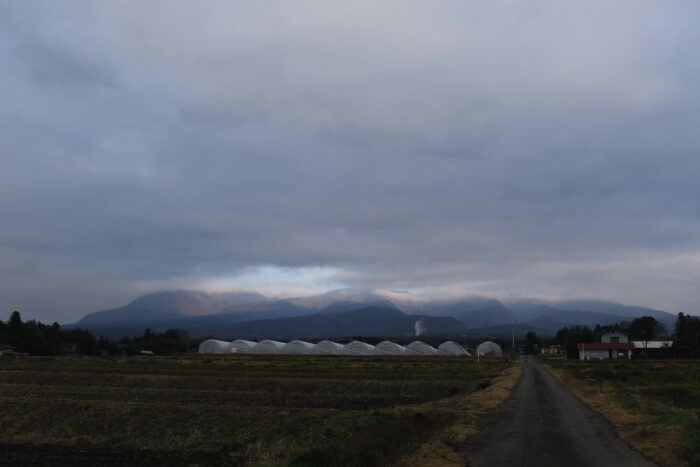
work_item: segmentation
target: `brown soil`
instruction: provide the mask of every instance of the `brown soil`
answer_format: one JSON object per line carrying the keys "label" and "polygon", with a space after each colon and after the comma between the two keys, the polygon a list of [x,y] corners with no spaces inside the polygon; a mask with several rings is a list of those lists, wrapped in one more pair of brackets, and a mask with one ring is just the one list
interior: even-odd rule
{"label": "brown soil", "polygon": [[168,466],[177,465],[202,466],[234,466],[243,464],[247,459],[239,457],[235,457],[223,452],[187,452],[140,450],[119,450],[99,448],[66,447],[52,445],[0,444],[0,457],[2,465],[43,466],[54,466],[59,465],[82,466],[119,467],[126,465]]}

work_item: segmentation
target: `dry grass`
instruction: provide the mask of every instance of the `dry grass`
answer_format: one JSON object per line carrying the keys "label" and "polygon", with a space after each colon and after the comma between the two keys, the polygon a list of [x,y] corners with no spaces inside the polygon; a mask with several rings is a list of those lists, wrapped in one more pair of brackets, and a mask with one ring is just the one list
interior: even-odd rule
{"label": "dry grass", "polygon": [[439,412],[445,412],[458,415],[453,424],[437,433],[422,445],[418,451],[401,459],[397,464],[407,466],[460,466],[465,464],[461,449],[467,437],[481,430],[488,415],[499,406],[508,396],[517,382],[522,370],[520,365],[512,365],[502,371],[485,389],[459,397],[425,404],[425,409]]}
{"label": "dry grass", "polygon": [[699,433],[694,433],[700,426],[697,422],[699,411],[694,408],[668,402],[662,398],[648,396],[654,394],[664,395],[681,379],[681,384],[697,391],[700,387],[700,375],[698,362],[688,362],[668,361],[662,362],[634,361],[618,363],[614,362],[586,362],[543,359],[544,363],[560,381],[568,387],[580,400],[605,417],[615,426],[620,436],[641,453],[662,465],[676,467],[688,467],[696,465],[700,458]]}

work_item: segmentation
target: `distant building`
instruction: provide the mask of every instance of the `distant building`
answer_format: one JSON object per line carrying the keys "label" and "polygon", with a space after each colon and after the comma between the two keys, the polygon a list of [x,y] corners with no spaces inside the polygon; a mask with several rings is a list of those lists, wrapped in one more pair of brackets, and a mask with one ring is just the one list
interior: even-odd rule
{"label": "distant building", "polygon": [[636,349],[654,349],[673,348],[673,340],[651,340],[649,341],[632,341]]}
{"label": "distant building", "polygon": [[629,342],[628,336],[621,332],[612,332],[601,335],[601,343],[578,343],[579,359],[584,360],[621,359],[631,359],[632,352],[635,348],[634,344]]}
{"label": "distant building", "polygon": [[14,354],[14,347],[8,344],[0,344],[0,355],[6,354],[4,355],[13,354]]}
{"label": "distant building", "polygon": [[77,350],[77,344],[73,343],[66,343],[68,344],[63,344],[63,349],[62,347],[63,354],[71,355],[76,354]]}

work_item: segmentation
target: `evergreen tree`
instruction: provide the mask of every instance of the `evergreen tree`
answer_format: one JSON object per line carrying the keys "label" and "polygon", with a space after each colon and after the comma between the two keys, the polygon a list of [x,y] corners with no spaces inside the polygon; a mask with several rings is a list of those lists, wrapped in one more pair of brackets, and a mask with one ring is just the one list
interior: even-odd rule
{"label": "evergreen tree", "polygon": [[524,344],[524,349],[526,353],[530,354],[535,350],[535,346],[539,346],[541,342],[540,341],[535,332],[530,331],[526,333]]}
{"label": "evergreen tree", "polygon": [[22,322],[20,312],[15,310],[11,315],[8,324],[11,329],[19,330],[22,326],[23,322]]}
{"label": "evergreen tree", "polygon": [[700,318],[695,317],[679,313],[674,328],[673,338],[674,340],[674,350],[681,356],[687,356],[694,357],[700,350]]}
{"label": "evergreen tree", "polygon": [[594,335],[592,330],[586,326],[575,325],[568,328],[567,333],[567,339],[566,346],[567,358],[574,359],[578,358],[578,343],[589,343],[594,341]]}

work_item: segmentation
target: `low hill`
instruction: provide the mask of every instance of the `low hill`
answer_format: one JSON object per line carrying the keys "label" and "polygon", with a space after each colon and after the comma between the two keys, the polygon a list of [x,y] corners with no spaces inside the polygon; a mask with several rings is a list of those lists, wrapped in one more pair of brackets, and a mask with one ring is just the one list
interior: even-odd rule
{"label": "low hill", "polygon": [[461,335],[464,331],[464,326],[454,318],[446,317],[415,316],[406,314],[393,308],[377,307],[369,307],[348,311],[332,313],[319,313],[297,317],[252,321],[211,329],[211,334],[226,339],[247,338],[245,339],[264,338],[291,339],[296,338],[335,338],[353,336],[387,336],[446,335]]}
{"label": "low hill", "polygon": [[470,329],[466,331],[467,336],[471,338],[503,338],[510,339],[514,333],[515,338],[522,338],[528,332],[535,332],[538,337],[552,337],[556,334],[549,329],[535,326],[528,324],[511,324],[509,325],[503,325]]}
{"label": "low hill", "polygon": [[68,328],[77,326],[90,329],[95,334],[114,338],[142,334],[147,327],[156,332],[162,332],[169,328],[179,328],[188,331],[193,336],[219,335],[221,331],[239,323],[312,315],[332,315],[369,307],[388,309],[427,318],[448,317],[459,322],[456,329],[479,330],[521,324],[551,334],[563,327],[579,324],[591,326],[617,323],[643,316],[653,316],[669,329],[673,328],[676,316],[664,311],[597,300],[546,301],[535,299],[524,299],[505,304],[493,298],[471,297],[454,300],[427,300],[395,294],[385,294],[354,289],[343,289],[313,296],[272,300],[260,294],[249,292],[239,292],[216,294],[185,290],[161,292],[145,295],[123,307],[89,314],[75,324],[64,326]]}
{"label": "low hill", "polygon": [[300,308],[283,301],[271,301],[262,295],[248,292],[241,293],[209,294],[202,292],[181,290],[161,292],[146,295],[135,300],[123,307],[88,314],[76,323],[65,325],[66,328],[80,327],[90,329],[94,334],[115,338],[142,334],[147,327],[156,332],[162,332],[169,328],[179,328],[190,332],[195,329],[214,326],[228,325],[244,321],[302,315],[314,311]]}
{"label": "low hill", "polygon": [[381,300],[379,301],[362,302],[344,301],[338,301],[320,310],[319,313],[334,313],[354,310],[357,309],[372,307],[376,307],[398,309],[390,300]]}
{"label": "low hill", "polygon": [[182,290],[152,293],[141,297],[120,308],[96,312],[88,314],[75,324],[78,326],[85,327],[96,324],[104,325],[109,324],[123,324],[127,322],[135,322],[169,320],[193,316],[208,315],[220,313],[231,306],[257,303],[267,300],[263,295],[249,292],[239,293],[208,294],[203,292]]}
{"label": "low hill", "polygon": [[635,318],[643,316],[652,316],[671,330],[677,316],[667,312],[650,308],[635,306],[629,306],[610,302],[595,300],[574,300],[545,302],[533,299],[518,300],[510,304],[509,308],[516,312],[520,322],[528,322],[539,325],[544,325],[548,328],[568,326],[574,324],[593,326],[597,324],[604,325],[631,321]]}
{"label": "low hill", "polygon": [[476,297],[450,303],[443,303],[429,304],[425,307],[425,311],[431,315],[436,316],[448,316],[453,317],[462,322],[467,329],[480,328],[512,323],[516,322],[518,318],[516,313],[505,306],[499,301],[494,299],[480,298]]}

